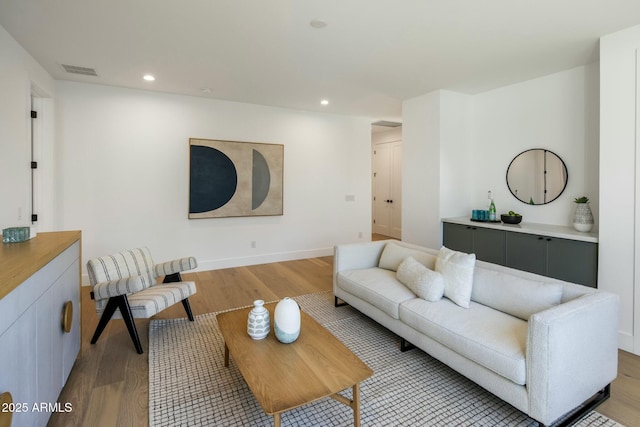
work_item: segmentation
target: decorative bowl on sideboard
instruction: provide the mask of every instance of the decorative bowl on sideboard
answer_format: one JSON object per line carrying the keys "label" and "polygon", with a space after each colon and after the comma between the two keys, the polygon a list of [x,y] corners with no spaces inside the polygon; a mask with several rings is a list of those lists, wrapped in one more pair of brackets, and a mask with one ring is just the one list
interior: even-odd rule
{"label": "decorative bowl on sideboard", "polygon": [[510,224],[519,224],[522,220],[522,215],[515,215],[501,214],[501,219],[503,223]]}

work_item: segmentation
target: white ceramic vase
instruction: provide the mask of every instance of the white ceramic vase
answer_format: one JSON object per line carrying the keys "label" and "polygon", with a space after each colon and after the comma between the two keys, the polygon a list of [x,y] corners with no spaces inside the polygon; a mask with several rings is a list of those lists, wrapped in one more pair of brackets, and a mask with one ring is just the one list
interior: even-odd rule
{"label": "white ceramic vase", "polygon": [[299,337],[300,331],[300,309],[297,303],[293,299],[286,297],[276,305],[274,316],[274,333],[279,341],[286,344],[294,342]]}
{"label": "white ceramic vase", "polygon": [[250,337],[255,340],[260,340],[266,338],[270,330],[270,318],[269,311],[264,306],[264,300],[256,300],[254,303],[254,307],[250,312],[248,317],[247,332]]}
{"label": "white ceramic vase", "polygon": [[581,232],[590,232],[594,225],[594,219],[590,207],[587,203],[577,203],[576,208],[573,225],[575,229]]}

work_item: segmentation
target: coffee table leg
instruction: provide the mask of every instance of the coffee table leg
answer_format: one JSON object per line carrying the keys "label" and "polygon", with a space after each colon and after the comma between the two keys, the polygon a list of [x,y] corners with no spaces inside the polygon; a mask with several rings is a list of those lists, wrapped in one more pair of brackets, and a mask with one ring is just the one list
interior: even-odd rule
{"label": "coffee table leg", "polygon": [[224,351],[225,349],[224,358],[224,366],[227,367],[229,366],[229,350],[226,344],[225,342],[225,344]]}
{"label": "coffee table leg", "polygon": [[354,426],[356,427],[360,427],[360,398],[359,394],[360,394],[359,384],[358,383],[353,386],[353,400],[352,407],[354,414]]}
{"label": "coffee table leg", "polygon": [[274,427],[280,427],[281,425],[281,414],[279,413],[275,413],[273,414],[274,420]]}

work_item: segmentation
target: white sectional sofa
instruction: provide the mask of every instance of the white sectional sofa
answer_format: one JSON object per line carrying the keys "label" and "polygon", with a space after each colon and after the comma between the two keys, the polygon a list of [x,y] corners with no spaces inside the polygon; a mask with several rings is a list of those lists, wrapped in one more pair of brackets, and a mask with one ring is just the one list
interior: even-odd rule
{"label": "white sectional sofa", "polygon": [[[439,279],[429,284],[432,302],[421,298],[398,279],[398,267],[406,275],[408,263],[401,265],[409,256],[433,271],[442,252],[397,241],[377,241],[335,246],[333,291],[337,301],[342,300],[392,331],[408,342],[423,350],[544,425],[571,423],[609,396],[609,386],[617,374],[617,346],[619,299],[616,295],[594,289],[488,263],[472,260],[472,286],[467,309],[447,297],[437,298]],[[434,272],[428,271],[426,278],[434,279]],[[447,268],[457,268],[453,263]]]}

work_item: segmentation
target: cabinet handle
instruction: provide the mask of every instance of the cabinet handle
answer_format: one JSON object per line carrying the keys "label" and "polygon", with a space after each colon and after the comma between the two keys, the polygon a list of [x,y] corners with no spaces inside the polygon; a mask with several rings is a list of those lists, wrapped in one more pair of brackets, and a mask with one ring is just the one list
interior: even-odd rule
{"label": "cabinet handle", "polygon": [[538,240],[543,240],[544,238],[540,236],[539,235]]}
{"label": "cabinet handle", "polygon": [[12,396],[10,392],[5,392],[0,395],[0,427],[9,427],[11,426],[13,411],[5,411],[1,410],[1,409],[11,405],[13,402]]}
{"label": "cabinet handle", "polygon": [[552,239],[551,238],[547,238],[546,241],[552,241]]}
{"label": "cabinet handle", "polygon": [[65,333],[69,333],[72,329],[73,313],[73,305],[72,301],[68,301],[63,305],[62,316],[62,328]]}

